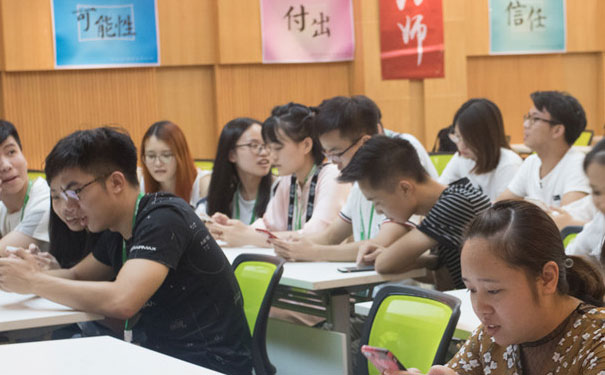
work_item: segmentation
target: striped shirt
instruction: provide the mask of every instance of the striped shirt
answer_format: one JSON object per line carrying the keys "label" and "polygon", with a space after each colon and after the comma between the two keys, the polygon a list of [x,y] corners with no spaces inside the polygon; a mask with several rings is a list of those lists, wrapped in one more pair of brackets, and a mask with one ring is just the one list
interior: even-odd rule
{"label": "striped shirt", "polygon": [[467,226],[477,215],[489,208],[491,200],[479,190],[473,187],[472,183],[467,178],[463,178],[453,182],[443,191],[438,200],[418,227],[420,231],[439,243],[431,251],[439,256],[439,267],[446,266],[456,288],[465,288],[461,278],[460,258],[463,236]]}

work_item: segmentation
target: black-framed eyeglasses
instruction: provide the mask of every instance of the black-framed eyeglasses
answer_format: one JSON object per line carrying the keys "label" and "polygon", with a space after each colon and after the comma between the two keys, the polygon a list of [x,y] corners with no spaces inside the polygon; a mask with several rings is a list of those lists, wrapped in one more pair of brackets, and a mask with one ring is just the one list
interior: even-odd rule
{"label": "black-framed eyeglasses", "polygon": [[248,147],[250,151],[258,155],[264,150],[271,151],[269,146],[268,145],[264,143],[250,142],[250,143],[235,145],[235,148],[244,147]]}
{"label": "black-framed eyeglasses", "polygon": [[79,194],[87,187],[96,182],[100,181],[106,177],[107,176],[100,176],[87,183],[76,189],[70,189],[64,190],[63,188],[60,194],[61,198],[67,201],[70,199],[77,201],[81,200],[80,199]]}
{"label": "black-framed eyeglasses", "polygon": [[562,122],[555,120],[551,120],[542,118],[537,116],[533,116],[529,113],[528,113],[524,115],[523,116],[524,121],[526,121],[532,126],[538,121],[543,121],[552,125],[560,124]]}
{"label": "black-framed eyeglasses", "polygon": [[325,158],[326,157],[330,162],[340,161],[341,157],[359,142],[363,137],[364,136],[360,136],[351,143],[347,148],[340,152],[336,153],[334,153],[322,152]]}

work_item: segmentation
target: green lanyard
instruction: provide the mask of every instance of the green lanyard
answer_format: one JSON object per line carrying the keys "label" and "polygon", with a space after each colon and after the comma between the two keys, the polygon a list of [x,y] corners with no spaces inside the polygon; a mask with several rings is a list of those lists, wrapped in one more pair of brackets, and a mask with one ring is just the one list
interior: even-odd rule
{"label": "green lanyard", "polygon": [[360,215],[361,227],[360,240],[362,241],[368,239],[370,239],[372,228],[372,224],[374,212],[374,205],[372,202],[370,217],[369,224],[367,230],[367,239],[366,237],[366,233],[363,218],[363,214],[360,205]]}
{"label": "green lanyard", "polygon": [[30,196],[30,191],[33,184],[32,181],[28,181],[28,186],[26,192],[26,193],[22,207],[21,211],[20,220],[21,221],[23,220],[24,216],[24,211],[27,204],[29,200]]}
{"label": "green lanyard", "polygon": [[[129,325],[129,319],[126,319],[124,327],[124,341],[128,342],[132,342],[132,329]],[[138,213],[139,205],[141,199],[144,195],[143,193],[139,193],[136,202],[132,220],[132,227],[131,231],[134,232],[134,228],[136,217]],[[122,245],[122,265],[124,265],[127,259],[126,242],[123,238]]]}
{"label": "green lanyard", "polygon": [[[296,215],[295,224],[294,222],[293,230],[300,230],[302,227],[302,217],[303,211],[298,205],[298,194],[295,194],[294,199],[294,210],[295,208],[297,214]],[[306,184],[311,175],[312,176],[313,176],[317,168],[318,167],[314,164],[308,175],[306,176],[304,181],[302,185],[301,192],[302,194],[302,190]]]}
{"label": "green lanyard", "polygon": [[[235,191],[234,195],[233,202],[235,210],[235,219],[239,220],[240,218],[239,196],[239,188]],[[249,223],[250,224],[254,223],[254,222],[256,218],[256,206],[258,199],[258,191],[256,196],[251,219]]]}

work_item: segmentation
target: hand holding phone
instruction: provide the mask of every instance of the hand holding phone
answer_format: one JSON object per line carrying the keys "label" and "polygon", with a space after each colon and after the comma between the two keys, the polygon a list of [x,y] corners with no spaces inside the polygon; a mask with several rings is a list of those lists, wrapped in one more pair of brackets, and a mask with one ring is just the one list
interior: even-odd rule
{"label": "hand holding phone", "polygon": [[254,229],[258,232],[268,235],[269,238],[272,239],[277,239],[278,237],[274,234],[267,230],[260,228],[258,228]]}
{"label": "hand holding phone", "polygon": [[362,354],[382,373],[387,370],[407,370],[394,355],[394,354],[387,349],[383,348],[375,347],[367,345],[362,345],[361,350]]}

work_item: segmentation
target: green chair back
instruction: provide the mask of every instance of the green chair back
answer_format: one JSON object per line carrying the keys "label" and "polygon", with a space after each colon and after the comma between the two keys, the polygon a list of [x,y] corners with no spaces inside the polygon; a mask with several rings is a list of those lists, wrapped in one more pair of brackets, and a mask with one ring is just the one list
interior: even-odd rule
{"label": "green chair back", "polygon": [[35,170],[28,170],[28,176],[29,180],[34,181],[39,177],[46,179],[46,176],[44,172],[43,171]]}
{"label": "green chair back", "polygon": [[214,160],[208,159],[196,159],[194,162],[195,166],[200,169],[204,171],[212,171],[214,163]]}
{"label": "green chair back", "polygon": [[441,175],[443,171],[453,156],[455,154],[451,153],[430,153],[429,157],[430,157],[431,160],[437,171],[438,175]]}
{"label": "green chair back", "polygon": [[567,247],[572,240],[582,231],[583,227],[584,226],[567,226],[561,229],[561,237],[563,241],[564,247],[567,248]]}
{"label": "green chair back", "polygon": [[233,262],[232,266],[242,294],[244,310],[253,341],[253,356],[255,375],[275,374],[275,369],[269,361],[266,349],[266,334],[269,312],[273,295],[283,272],[283,265],[285,261],[281,258],[267,255],[249,254],[240,254]]}
{"label": "green chair back", "polygon": [[579,233],[574,233],[567,235],[563,240],[564,247],[566,248],[569,244],[578,234]]}
{"label": "green chair back", "polygon": [[[439,292],[398,285],[390,285],[382,288],[377,295],[372,306],[361,340],[363,345],[369,345],[389,349],[400,361],[407,368],[418,368],[422,373],[426,373],[433,364],[440,364],[444,362],[448,344],[454,332],[460,313],[460,302],[457,298]],[[379,374],[378,370],[373,366],[371,362],[367,362],[367,367],[363,365],[364,374]]]}
{"label": "green chair back", "polygon": [[591,144],[594,133],[594,131],[592,130],[586,130],[581,133],[581,134],[576,140],[574,143],[575,146],[588,146]]}

